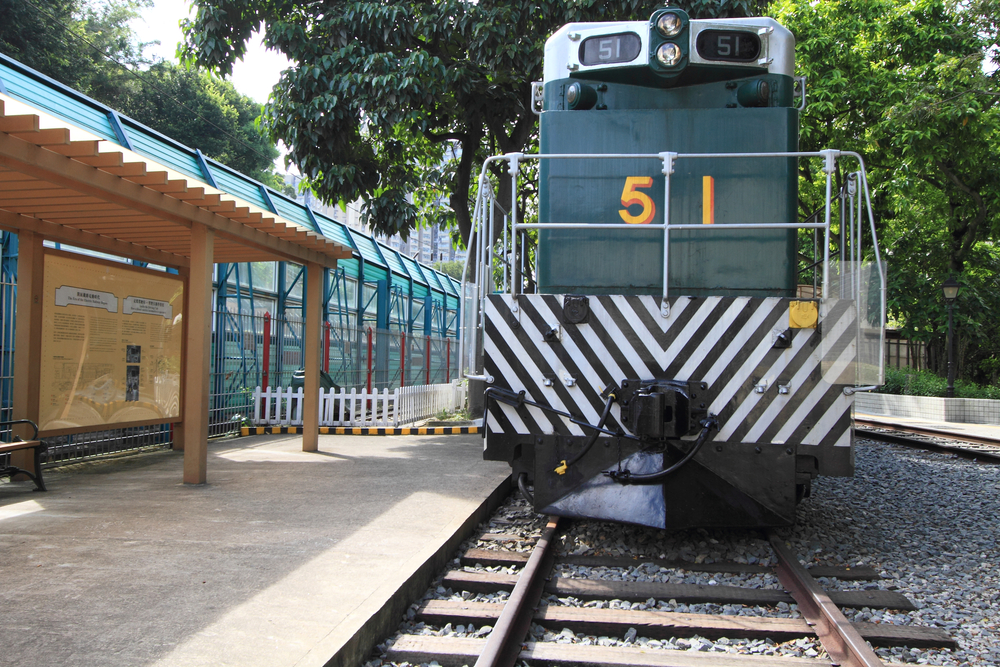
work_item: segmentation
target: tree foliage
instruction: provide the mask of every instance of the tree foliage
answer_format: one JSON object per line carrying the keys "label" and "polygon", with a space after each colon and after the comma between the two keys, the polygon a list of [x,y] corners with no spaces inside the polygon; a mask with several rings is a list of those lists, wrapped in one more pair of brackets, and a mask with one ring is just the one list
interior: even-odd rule
{"label": "tree foliage", "polygon": [[114,91],[123,79],[121,69],[114,61],[136,68],[150,63],[142,54],[145,45],[138,42],[127,23],[137,17],[141,8],[152,5],[151,0],[109,0],[101,4],[75,0],[0,0],[0,51],[45,74],[90,96],[101,99]]}
{"label": "tree foliage", "polygon": [[0,0],[0,51],[182,143],[202,150],[206,155],[279,190],[284,188],[272,165],[279,154],[273,143],[261,135],[255,124],[262,106],[237,92],[232,84],[203,72],[187,69],[165,61],[153,63],[142,54],[146,46],[138,41],[129,24],[152,0]]}
{"label": "tree foliage", "polygon": [[[249,36],[263,24],[266,44],[283,52],[293,63],[273,91],[262,122],[272,136],[290,147],[289,157],[308,178],[318,197],[329,202],[366,198],[366,220],[379,233],[406,235],[418,221],[418,207],[409,196],[433,176],[440,192],[445,193],[464,240],[470,230],[470,196],[475,185],[475,171],[489,153],[523,151],[535,135],[536,121],[528,106],[531,82],[541,79],[544,40],[561,25],[575,21],[643,19],[663,3],[638,0],[608,3],[597,0],[443,0],[435,3],[410,0],[304,3],[287,0],[199,0],[197,17],[187,25],[186,58],[225,74],[244,53]],[[754,4],[751,0],[695,1],[686,4],[695,16],[745,15]],[[433,174],[448,145],[456,147],[454,165]],[[500,201],[510,201],[509,186],[501,180]]]}
{"label": "tree foliage", "polygon": [[132,78],[116,92],[113,106],[123,113],[160,132],[198,149],[214,159],[240,172],[281,190],[283,185],[273,172],[274,160],[280,155],[275,145],[258,131],[256,124],[262,106],[236,90],[231,83],[212,76],[206,72],[189,69],[162,60],[143,73],[142,81]]}
{"label": "tree foliage", "polygon": [[[772,7],[773,15],[795,33],[797,69],[808,77],[808,106],[802,117],[801,150],[836,148],[861,152],[867,164],[884,256],[889,259],[888,306],[907,338],[926,341],[932,348],[932,361],[940,370],[947,322],[939,284],[952,273],[966,286],[956,311],[960,356],[970,374],[982,373],[990,358],[1000,358],[1000,342],[989,314],[1000,309],[995,242],[1000,231],[1000,77],[995,69],[999,5],[996,1],[904,0],[779,0]],[[814,173],[804,171],[803,210],[815,205]]]}

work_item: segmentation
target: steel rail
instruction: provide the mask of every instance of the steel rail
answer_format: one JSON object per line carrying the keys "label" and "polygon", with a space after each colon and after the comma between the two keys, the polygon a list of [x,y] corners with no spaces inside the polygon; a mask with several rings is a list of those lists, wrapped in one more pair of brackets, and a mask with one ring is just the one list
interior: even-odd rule
{"label": "steel rail", "polygon": [[786,547],[774,531],[768,531],[768,538],[778,559],[776,571],[779,580],[796,602],[803,616],[813,629],[835,665],[842,667],[883,667],[882,663],[858,632],[809,573]]}
{"label": "steel rail", "polygon": [[541,598],[546,579],[554,564],[555,554],[553,547],[554,538],[558,529],[559,517],[549,515],[547,524],[542,533],[494,627],[480,656],[475,663],[475,667],[513,667],[517,661],[532,621],[534,610]]}
{"label": "steel rail", "polygon": [[[857,434],[867,438],[904,446],[953,455],[986,463],[1000,463],[1000,442],[990,438],[951,434],[935,429],[923,429],[913,426],[903,426],[859,419],[855,419],[856,429]],[[871,429],[881,429],[927,437],[946,439],[967,444],[993,447],[996,451],[988,451],[964,448],[960,445],[953,446],[939,443],[922,441],[891,433],[880,433]]]}

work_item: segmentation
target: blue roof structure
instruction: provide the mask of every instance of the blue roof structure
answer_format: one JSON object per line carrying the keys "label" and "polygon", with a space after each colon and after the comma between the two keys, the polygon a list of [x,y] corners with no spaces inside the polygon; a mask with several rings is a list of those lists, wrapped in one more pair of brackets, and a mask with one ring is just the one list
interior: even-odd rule
{"label": "blue roof structure", "polygon": [[436,291],[457,293],[458,282],[426,265],[420,265],[419,271],[407,270],[412,260],[379,245],[373,237],[322,215],[253,179],[201,154],[196,148],[188,147],[130,118],[120,115],[114,110],[0,53],[0,92],[111,142],[262,209],[269,210],[284,219],[353,249],[354,257],[379,267],[386,273],[392,271],[412,277],[414,281]]}

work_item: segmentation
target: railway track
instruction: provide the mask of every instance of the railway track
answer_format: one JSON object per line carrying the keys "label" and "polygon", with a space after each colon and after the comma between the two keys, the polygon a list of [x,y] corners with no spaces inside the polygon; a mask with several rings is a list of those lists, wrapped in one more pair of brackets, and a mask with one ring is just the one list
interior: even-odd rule
{"label": "railway track", "polygon": [[[740,563],[695,563],[623,556],[555,556],[555,546],[560,526],[558,517],[550,517],[531,553],[503,550],[469,549],[460,556],[461,568],[446,572],[440,585],[470,595],[509,592],[506,603],[426,599],[415,612],[415,621],[444,628],[467,625],[493,628],[486,638],[402,634],[388,649],[386,657],[394,663],[437,663],[441,665],[511,666],[520,661],[549,665],[677,666],[786,667],[871,667],[882,664],[866,642],[874,646],[955,647],[955,641],[941,628],[848,622],[839,608],[914,610],[913,602],[893,590],[824,591],[816,577],[833,577],[844,580],[878,580],[880,575],[869,567],[803,567],[778,536],[769,533],[768,540],[777,560],[777,567]],[[826,653],[811,659],[712,652],[664,650],[647,646],[529,640],[529,629],[534,623],[552,632],[623,638],[629,644],[639,636],[651,640],[694,638],[763,639],[778,643],[804,638],[818,639]],[[784,590],[730,586],[555,577],[552,569],[556,563],[594,568],[633,568],[646,562],[657,567],[723,574],[775,574]],[[802,617],[772,617],[634,610],[626,603],[662,600],[693,604],[784,606],[795,603]],[[610,609],[538,603],[544,594],[584,601],[618,601]],[[504,537],[489,535],[488,541]]]}
{"label": "railway track", "polygon": [[888,443],[954,455],[960,457],[987,463],[1000,463],[1000,441],[989,438],[955,434],[936,429],[921,428],[913,425],[889,424],[882,422],[855,419],[855,432],[859,436]]}

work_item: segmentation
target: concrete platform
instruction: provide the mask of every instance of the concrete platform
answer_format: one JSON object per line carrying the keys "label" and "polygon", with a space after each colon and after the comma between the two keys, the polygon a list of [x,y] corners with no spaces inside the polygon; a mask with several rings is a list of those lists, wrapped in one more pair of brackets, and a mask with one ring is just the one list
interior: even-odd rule
{"label": "concrete platform", "polygon": [[978,438],[988,438],[1000,440],[1000,426],[988,424],[974,424],[940,421],[929,419],[891,415],[885,415],[867,414],[855,411],[854,418],[886,425],[888,427],[894,426],[918,428],[932,430],[940,433],[944,436],[953,435],[959,437],[966,436]]}
{"label": "concrete platform", "polygon": [[0,484],[0,648],[1,665],[120,666],[292,666],[355,665],[364,661],[369,647],[397,625],[408,601],[393,598],[401,586],[415,600],[461,541],[507,493],[508,466],[482,460],[482,438],[474,435],[442,436],[320,436],[320,452],[302,453],[300,436],[261,436],[214,442],[209,447],[208,486],[183,486],[181,453],[163,451],[47,471],[48,493],[32,493],[30,483]]}

